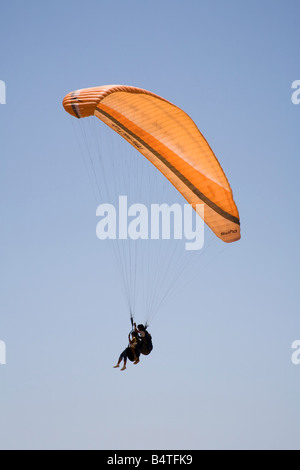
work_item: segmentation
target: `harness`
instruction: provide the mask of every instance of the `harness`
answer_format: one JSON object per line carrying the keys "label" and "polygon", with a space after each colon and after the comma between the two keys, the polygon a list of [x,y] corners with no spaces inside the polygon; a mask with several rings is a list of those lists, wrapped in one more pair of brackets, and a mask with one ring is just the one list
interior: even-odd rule
{"label": "harness", "polygon": [[143,355],[147,355],[150,354],[153,349],[152,338],[152,336],[146,330],[145,333],[144,331],[145,335],[144,337],[141,337],[141,342],[140,351]]}
{"label": "harness", "polygon": [[[147,326],[148,326],[146,322],[145,328],[144,332],[143,330],[144,336],[139,336],[139,338],[136,344],[135,350],[144,355],[146,355],[150,354],[153,349],[152,338],[151,334],[146,331]],[[132,324],[132,329],[131,333],[133,332],[134,324],[134,320],[132,312],[131,312],[130,316],[131,326]]]}

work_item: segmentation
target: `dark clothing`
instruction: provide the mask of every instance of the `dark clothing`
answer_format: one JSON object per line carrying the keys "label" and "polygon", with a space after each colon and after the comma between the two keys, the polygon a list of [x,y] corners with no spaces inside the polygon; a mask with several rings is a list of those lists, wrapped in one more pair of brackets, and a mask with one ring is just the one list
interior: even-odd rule
{"label": "dark clothing", "polygon": [[121,362],[123,360],[128,359],[132,362],[134,362],[140,355],[140,353],[138,349],[136,347],[135,352],[136,356],[135,358],[132,349],[133,348],[128,347],[121,353],[121,354],[119,358],[119,362]]}
{"label": "dark clothing", "polygon": [[144,331],[145,336],[141,337],[140,336],[140,341],[136,347],[136,352],[137,352],[144,355],[149,355],[153,349],[152,338],[150,334],[146,331]]}

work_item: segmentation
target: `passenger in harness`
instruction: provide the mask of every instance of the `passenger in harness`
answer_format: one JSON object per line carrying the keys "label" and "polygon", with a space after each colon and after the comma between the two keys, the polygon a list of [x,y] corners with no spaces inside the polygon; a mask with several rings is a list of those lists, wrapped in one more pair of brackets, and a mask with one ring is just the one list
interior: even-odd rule
{"label": "passenger in harness", "polygon": [[138,349],[138,346],[141,341],[138,336],[138,332],[134,331],[132,333],[128,335],[129,344],[127,348],[122,352],[119,358],[118,362],[114,367],[114,368],[118,368],[123,359],[124,362],[121,371],[123,371],[126,369],[127,359],[128,359],[135,364],[139,364],[139,359],[140,353]]}

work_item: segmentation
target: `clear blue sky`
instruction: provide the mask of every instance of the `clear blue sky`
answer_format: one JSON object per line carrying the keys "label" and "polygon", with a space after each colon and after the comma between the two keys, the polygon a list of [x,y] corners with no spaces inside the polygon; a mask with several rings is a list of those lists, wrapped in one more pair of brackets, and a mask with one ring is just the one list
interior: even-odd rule
{"label": "clear blue sky", "polygon": [[[1,58],[0,77],[7,85],[7,105],[0,105],[0,214],[1,220],[0,339],[7,344],[7,364],[0,367],[0,449],[128,449],[300,448],[300,368],[291,364],[292,342],[300,338],[299,299],[299,189],[300,107],[291,103],[291,82],[300,79],[299,58],[299,1],[145,0],[23,2],[14,0],[1,4]],[[194,119],[219,158],[231,183],[242,220],[242,241],[226,248],[203,272],[195,270],[192,283],[177,296],[170,299],[151,326],[155,347],[152,355],[123,373],[111,368],[126,341],[128,320],[109,254],[95,237],[96,206],[70,121],[60,103],[67,92],[75,89],[112,83],[127,84],[149,89],[182,107]]]}

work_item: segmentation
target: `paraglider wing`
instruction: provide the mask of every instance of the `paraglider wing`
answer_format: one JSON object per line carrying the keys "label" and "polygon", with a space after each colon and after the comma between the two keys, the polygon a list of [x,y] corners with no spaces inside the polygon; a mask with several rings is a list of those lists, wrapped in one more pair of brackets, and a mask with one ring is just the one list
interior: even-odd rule
{"label": "paraglider wing", "polygon": [[78,118],[94,115],[104,122],[136,148],[167,178],[192,206],[196,211],[199,204],[204,204],[204,217],[201,210],[197,211],[203,217],[205,222],[219,238],[228,243],[240,240],[240,223],[238,210],[235,204],[229,183],[223,170],[209,145],[191,118],[181,109],[164,99],[148,91],[133,87],[117,85],[109,85],[93,88],[81,89],[68,94],[63,101],[63,105],[66,111]]}

